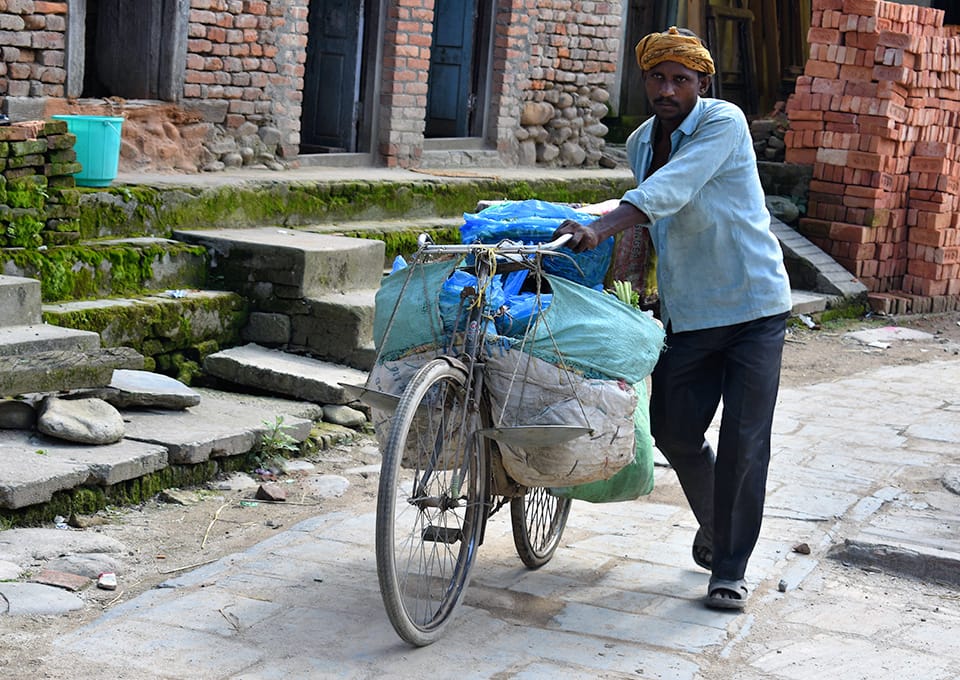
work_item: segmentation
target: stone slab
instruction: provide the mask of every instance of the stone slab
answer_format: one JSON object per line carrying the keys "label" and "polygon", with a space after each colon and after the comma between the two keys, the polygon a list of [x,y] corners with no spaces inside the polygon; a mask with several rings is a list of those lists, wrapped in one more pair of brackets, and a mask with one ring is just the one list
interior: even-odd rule
{"label": "stone slab", "polygon": [[99,349],[33,352],[14,356],[0,356],[0,396],[5,396],[103,386],[109,384],[114,368],[143,369],[144,357],[130,347],[113,347]]}
{"label": "stone slab", "polygon": [[824,311],[830,298],[824,295],[803,291],[791,290],[792,306],[792,314],[796,315],[803,314],[812,314]]}
{"label": "stone slab", "polygon": [[26,325],[11,325],[0,327],[0,356],[22,355],[29,352],[58,351],[75,351],[96,350],[100,345],[100,336],[94,332],[77,330],[38,322]]}
{"label": "stone slab", "polygon": [[38,280],[15,276],[0,275],[0,327],[36,324],[41,323],[41,286]]}
{"label": "stone slab", "polygon": [[6,583],[0,582],[0,613],[12,616],[48,616],[59,615],[82,609],[84,605],[83,599],[74,594],[55,587],[34,583]]}
{"label": "stone slab", "polygon": [[293,287],[299,292],[292,297],[311,297],[325,292],[378,287],[382,273],[385,246],[382,241],[313,233],[300,230],[271,227],[246,229],[220,229],[196,231],[174,231],[174,237],[184,241],[204,245],[215,254],[211,271],[242,286],[252,282],[250,272],[256,272],[256,283],[271,283]]}
{"label": "stone slab", "polygon": [[155,407],[179,410],[197,405],[200,401],[199,393],[175,379],[168,376],[148,371],[138,371],[126,369],[118,369],[113,372],[111,383],[107,387],[90,390],[87,396],[100,398],[119,409],[134,407]]}
{"label": "stone slab", "polygon": [[49,501],[53,493],[86,484],[109,485],[138,477],[167,467],[167,451],[164,446],[127,440],[104,446],[74,444],[22,431],[0,431],[0,465],[4,470],[0,484],[0,507],[14,509]]}
{"label": "stone slab", "polygon": [[367,381],[367,373],[353,368],[269,349],[253,344],[228,349],[208,356],[204,362],[204,369],[211,374],[239,385],[252,386],[275,393],[298,397],[321,404],[346,404],[352,401],[339,383],[362,385]]}
{"label": "stone slab", "polygon": [[893,326],[888,326],[880,328],[853,332],[845,334],[844,338],[850,338],[868,346],[874,343],[884,343],[888,344],[897,341],[932,341],[936,338],[932,334],[912,329]]}
{"label": "stone slab", "polygon": [[201,400],[199,404],[185,411],[165,411],[150,409],[125,412],[126,438],[160,445],[168,449],[170,464],[189,464],[203,462],[211,458],[245,454],[255,448],[263,434],[268,432],[281,416],[286,432],[299,442],[309,435],[315,421],[321,419],[322,411],[316,404],[270,397],[261,397],[197,388]]}

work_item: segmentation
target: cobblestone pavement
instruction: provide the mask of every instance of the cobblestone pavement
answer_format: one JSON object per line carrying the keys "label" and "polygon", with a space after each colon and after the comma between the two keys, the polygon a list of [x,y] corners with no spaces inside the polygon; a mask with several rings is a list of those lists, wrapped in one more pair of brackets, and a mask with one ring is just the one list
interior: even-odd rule
{"label": "cobblestone pavement", "polygon": [[493,517],[463,606],[447,636],[428,648],[414,649],[401,642],[388,623],[379,596],[373,551],[374,517],[370,507],[318,516],[245,550],[171,580],[58,639],[33,677],[158,678],[537,678],[804,679],[822,677],[847,679],[956,678],[960,672],[960,588],[960,499],[941,482],[960,468],[960,359],[875,370],[837,381],[783,389],[778,409],[765,526],[747,575],[753,591],[745,614],[706,610],[701,601],[709,577],[689,559],[695,524],[669,468],[658,468],[658,489],[636,502],[598,505],[575,502],[562,546],[548,566],[528,572],[515,555],[505,512]]}

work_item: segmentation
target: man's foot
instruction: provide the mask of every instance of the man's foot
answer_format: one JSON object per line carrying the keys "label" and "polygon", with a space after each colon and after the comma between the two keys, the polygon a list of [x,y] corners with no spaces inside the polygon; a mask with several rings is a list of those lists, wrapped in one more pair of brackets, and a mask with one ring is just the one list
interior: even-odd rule
{"label": "man's foot", "polygon": [[711,579],[705,604],[709,607],[717,609],[741,610],[745,607],[749,592],[743,579],[733,581],[720,579]]}
{"label": "man's foot", "polygon": [[712,570],[712,544],[706,540],[703,535],[703,528],[697,530],[692,547],[692,557],[694,562],[702,568],[709,571]]}

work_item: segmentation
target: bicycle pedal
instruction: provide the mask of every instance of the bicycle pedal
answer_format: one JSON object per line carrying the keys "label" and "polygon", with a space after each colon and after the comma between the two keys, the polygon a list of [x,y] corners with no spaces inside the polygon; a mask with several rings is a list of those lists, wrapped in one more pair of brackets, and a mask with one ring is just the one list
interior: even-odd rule
{"label": "bicycle pedal", "polygon": [[463,538],[462,530],[457,528],[441,527],[430,525],[422,530],[422,541],[435,542],[449,544],[453,544],[459,542]]}

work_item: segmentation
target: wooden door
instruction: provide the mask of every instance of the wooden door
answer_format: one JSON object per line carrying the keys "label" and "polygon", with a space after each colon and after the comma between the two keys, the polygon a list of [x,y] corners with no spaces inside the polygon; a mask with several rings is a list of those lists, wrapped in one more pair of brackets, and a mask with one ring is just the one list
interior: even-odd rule
{"label": "wooden door", "polygon": [[471,108],[474,104],[473,81],[474,34],[477,14],[477,0],[436,0],[428,86],[427,113],[425,137],[469,137],[469,124]]}
{"label": "wooden door", "polygon": [[359,46],[361,42],[363,3],[346,0],[310,0],[308,16],[309,29],[304,80],[304,96],[301,126],[301,153],[333,152],[351,152],[356,150],[359,94],[359,80],[358,75],[360,63]]}

